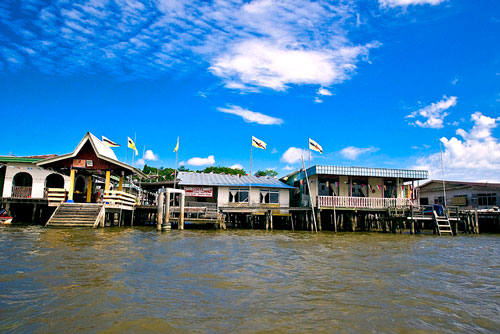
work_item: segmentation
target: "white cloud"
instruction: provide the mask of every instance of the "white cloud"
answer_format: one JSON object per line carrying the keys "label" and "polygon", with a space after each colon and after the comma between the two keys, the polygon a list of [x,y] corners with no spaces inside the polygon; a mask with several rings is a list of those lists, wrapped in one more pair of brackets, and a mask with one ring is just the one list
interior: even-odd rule
{"label": "white cloud", "polygon": [[[493,118],[483,115],[479,112],[476,112],[470,116],[474,126],[468,131],[459,128],[456,132],[458,137],[453,137],[449,139],[444,137],[440,139],[443,146],[443,161],[445,173],[445,179],[450,180],[479,181],[490,181],[500,182],[500,144],[499,139],[493,136],[492,132],[498,125],[500,118]],[[436,153],[425,157],[418,159],[416,168],[422,168],[430,170],[430,179],[441,179],[441,172],[440,153]]]}
{"label": "white cloud", "polygon": [[314,102],[319,104],[324,102],[323,101],[323,99],[322,101],[319,97],[315,97]]}
{"label": "white cloud", "polygon": [[271,152],[271,154],[277,154],[278,152],[279,151],[275,148],[273,148]]}
{"label": "white cloud", "polygon": [[257,123],[263,125],[278,125],[283,123],[282,119],[270,116],[257,112],[252,111],[245,109],[239,106],[231,105],[227,108],[218,107],[217,110],[224,113],[234,114],[243,118],[245,122],[250,123]]}
{"label": "white cloud", "polygon": [[[263,87],[281,91],[286,90],[288,84],[310,84],[329,85],[346,81],[357,68],[355,64],[359,57],[366,57],[370,48],[377,47],[378,43],[368,44],[364,46],[346,46],[333,50],[324,49],[316,50],[311,50],[295,46],[281,45],[272,40],[254,39],[245,41],[236,45],[226,53],[216,59],[210,69],[212,73],[222,78],[231,84],[228,88],[255,87]],[[233,85],[238,82],[238,86]]]}
{"label": "white cloud", "polygon": [[179,164],[179,166],[185,166],[186,162],[185,164],[185,161],[180,161]]}
{"label": "white cloud", "polygon": [[294,147],[289,147],[284,153],[281,158],[281,161],[289,164],[293,164],[301,161],[302,157],[304,157],[304,159],[308,159],[309,155],[309,151],[308,150]]}
{"label": "white cloud", "polygon": [[457,97],[453,96],[449,97],[443,96],[443,99],[441,101],[433,103],[430,105],[413,112],[405,117],[408,118],[416,118],[418,115],[426,120],[424,122],[417,120],[414,122],[410,122],[410,124],[425,128],[429,128],[438,129],[443,128],[443,122],[445,117],[450,114],[444,111],[458,104],[457,103]]}
{"label": "white cloud", "polygon": [[229,167],[233,169],[238,169],[242,170],[244,169],[242,165],[240,164],[235,164]]}
{"label": "white cloud", "polygon": [[332,92],[325,88],[322,87],[318,89],[317,93],[318,95],[327,96],[331,96],[333,95]]}
{"label": "white cloud", "polygon": [[138,166],[144,166],[145,164],[145,160],[142,158],[141,158],[137,160],[135,164]]}
{"label": "white cloud", "polygon": [[362,148],[360,148],[352,146],[348,146],[340,151],[340,154],[345,158],[351,160],[355,160],[359,155],[376,152],[380,149],[374,147]]}
{"label": "white cloud", "polygon": [[406,7],[412,5],[438,5],[447,0],[379,0],[379,4],[384,7]]}
{"label": "white cloud", "polygon": [[459,81],[459,80],[460,79],[456,78],[451,81],[452,85],[456,85]]}
{"label": "white cloud", "polygon": [[154,154],[152,150],[146,150],[146,151],[143,158],[145,160],[153,161],[157,161],[159,157],[158,156],[157,154]]}
{"label": "white cloud", "polygon": [[0,22],[7,30],[1,43],[7,48],[0,52],[0,63],[9,70],[32,66],[45,73],[106,75],[127,79],[162,77],[173,71],[180,72],[209,67],[211,72],[222,79],[227,87],[254,91],[264,87],[284,91],[289,84],[311,84],[325,86],[345,81],[355,73],[357,63],[367,60],[369,49],[379,46],[378,42],[362,41],[359,45],[351,41],[348,30],[357,20],[356,6],[350,1],[343,1],[333,4],[326,1],[267,0],[241,1],[188,1],[168,0],[146,1],[119,0],[113,1],[90,0],[82,3],[63,0],[55,0],[48,2],[30,2],[31,10],[18,15],[12,12],[16,6],[0,11]]}
{"label": "white cloud", "polygon": [[215,156],[211,155],[206,158],[193,157],[187,161],[187,165],[198,166],[210,165],[214,165],[215,163],[214,157]]}
{"label": "white cloud", "polygon": [[283,170],[287,171],[291,171],[297,169],[291,166],[287,165],[281,169],[283,169]]}

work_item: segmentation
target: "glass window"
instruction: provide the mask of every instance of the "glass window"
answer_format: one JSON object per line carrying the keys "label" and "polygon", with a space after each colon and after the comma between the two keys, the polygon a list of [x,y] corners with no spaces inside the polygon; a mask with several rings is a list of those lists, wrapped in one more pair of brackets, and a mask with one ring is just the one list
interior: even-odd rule
{"label": "glass window", "polygon": [[244,189],[234,188],[229,190],[229,202],[237,203],[240,202],[248,202],[248,189]]}
{"label": "glass window", "polygon": [[266,189],[264,190],[260,190],[260,203],[263,204],[279,204],[279,191],[275,190],[270,190]]}
{"label": "glass window", "polygon": [[481,206],[491,206],[496,205],[497,199],[496,193],[486,193],[482,194],[478,194],[478,205]]}

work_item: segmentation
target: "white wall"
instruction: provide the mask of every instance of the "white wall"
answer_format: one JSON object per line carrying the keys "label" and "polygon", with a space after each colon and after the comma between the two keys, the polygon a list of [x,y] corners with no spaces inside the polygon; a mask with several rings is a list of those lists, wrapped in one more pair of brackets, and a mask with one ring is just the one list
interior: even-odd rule
{"label": "white wall", "polygon": [[[12,197],[12,191],[13,179],[15,175],[21,172],[27,173],[31,175],[33,180],[32,187],[32,191],[31,198],[40,199],[44,197],[45,183],[47,176],[54,173],[59,174],[59,173],[39,167],[32,163],[19,163],[9,162],[6,167],[6,171],[3,189],[2,197]],[[61,174],[64,179],[65,189],[68,190],[69,186],[69,177]]]}
{"label": "white wall", "polygon": [[[244,189],[248,187],[238,187],[218,187],[218,196],[217,200],[218,206],[224,207],[229,206],[229,188],[234,189],[239,188]],[[260,205],[260,190],[266,189],[277,190],[274,188],[270,188],[252,187],[250,194],[250,204],[256,206]],[[279,205],[282,207],[289,207],[290,193],[289,195],[290,190],[286,189],[279,189],[280,194],[279,195]]]}

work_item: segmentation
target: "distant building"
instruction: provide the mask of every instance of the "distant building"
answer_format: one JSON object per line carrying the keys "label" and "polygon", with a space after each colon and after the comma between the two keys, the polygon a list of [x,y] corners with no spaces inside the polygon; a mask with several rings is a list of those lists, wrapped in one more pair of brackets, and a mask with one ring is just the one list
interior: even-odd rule
{"label": "distant building", "polygon": [[378,168],[332,166],[316,165],[307,169],[311,189],[310,198],[304,171],[297,171],[280,179],[295,188],[291,201],[291,206],[310,206],[311,197],[313,206],[321,208],[333,207],[337,208],[378,209],[385,209],[393,207],[404,207],[417,204],[414,185],[414,181],[428,179],[428,171],[420,170]]}
{"label": "distant building", "polygon": [[[464,208],[468,208],[487,209],[500,206],[499,196],[500,192],[500,183],[494,183],[449,181],[445,181],[446,203],[449,206],[456,206]],[[434,204],[444,204],[443,180],[432,180],[423,184],[418,188],[421,205]]]}
{"label": "distant building", "polygon": [[242,176],[186,172],[178,172],[178,186],[186,191],[186,202],[191,203],[195,202],[202,203],[210,203],[217,204],[218,207],[232,207],[232,206],[245,208],[251,206],[289,207],[290,191],[293,188],[274,178],[270,177]]}
{"label": "distant building", "polygon": [[51,188],[61,188],[68,189],[69,181],[68,177],[55,171],[37,166],[36,163],[45,159],[57,157],[55,155],[41,155],[37,156],[25,156],[21,157],[11,156],[0,156],[0,193],[2,198],[9,199],[42,199],[46,198],[46,189]]}

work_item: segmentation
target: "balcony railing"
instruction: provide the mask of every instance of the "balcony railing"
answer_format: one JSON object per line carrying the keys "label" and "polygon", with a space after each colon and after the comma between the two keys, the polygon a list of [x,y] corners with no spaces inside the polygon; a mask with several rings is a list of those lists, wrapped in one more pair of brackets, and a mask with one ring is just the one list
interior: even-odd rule
{"label": "balcony railing", "polygon": [[11,197],[14,198],[31,198],[32,191],[32,187],[20,186],[13,186],[12,188],[12,192]]}
{"label": "balcony railing", "polygon": [[334,196],[318,196],[318,207],[354,208],[379,209],[396,208],[400,208],[414,206],[418,206],[418,202],[419,201],[405,198],[386,198],[356,197]]}

